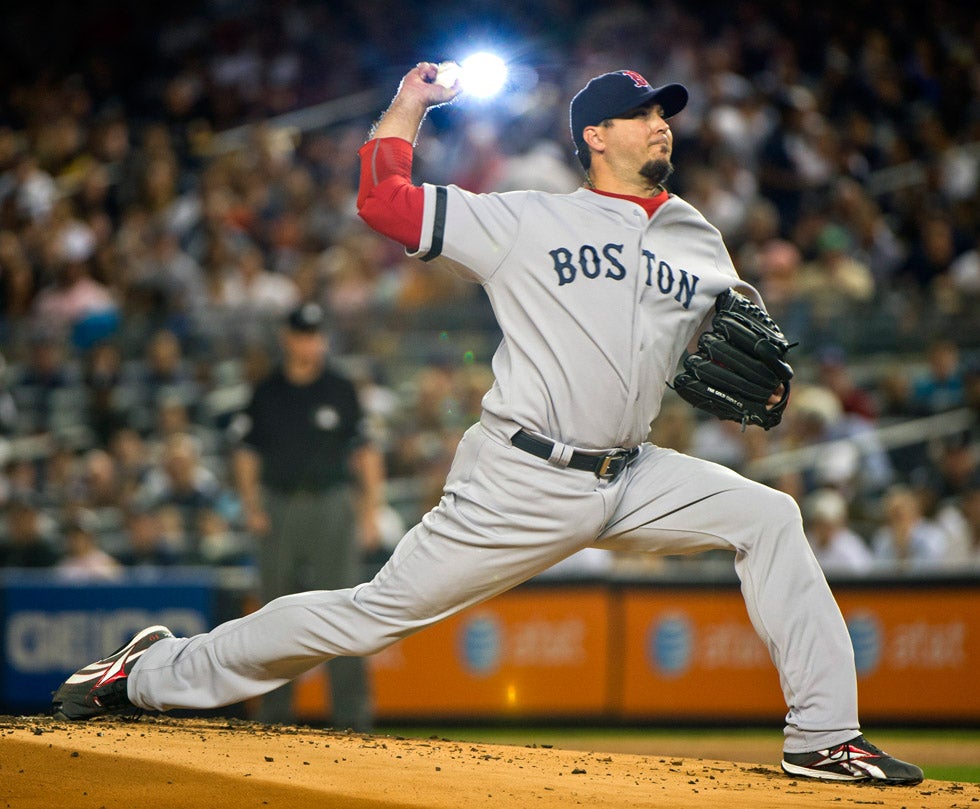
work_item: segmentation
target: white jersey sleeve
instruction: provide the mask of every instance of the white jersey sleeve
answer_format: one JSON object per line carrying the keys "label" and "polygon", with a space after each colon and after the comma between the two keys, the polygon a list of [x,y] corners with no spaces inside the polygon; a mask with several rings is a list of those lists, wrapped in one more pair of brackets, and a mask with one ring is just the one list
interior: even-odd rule
{"label": "white jersey sleeve", "polygon": [[521,214],[526,204],[528,192],[511,192],[503,194],[476,194],[454,186],[435,186],[424,183],[425,201],[419,250],[410,254],[427,262],[435,262],[468,279],[481,282],[488,280],[497,270],[515,244],[519,234]]}

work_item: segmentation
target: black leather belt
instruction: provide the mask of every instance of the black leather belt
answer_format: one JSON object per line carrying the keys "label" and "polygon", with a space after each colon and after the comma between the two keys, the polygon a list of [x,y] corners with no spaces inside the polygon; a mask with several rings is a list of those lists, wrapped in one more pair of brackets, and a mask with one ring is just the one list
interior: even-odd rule
{"label": "black leather belt", "polygon": [[[619,448],[601,455],[590,454],[574,451],[567,466],[573,469],[593,472],[598,478],[611,480],[618,476],[638,455],[639,449],[635,447],[627,450]],[[512,437],[512,445],[533,455],[546,460],[550,458],[555,446],[553,442],[535,437],[522,429]]]}

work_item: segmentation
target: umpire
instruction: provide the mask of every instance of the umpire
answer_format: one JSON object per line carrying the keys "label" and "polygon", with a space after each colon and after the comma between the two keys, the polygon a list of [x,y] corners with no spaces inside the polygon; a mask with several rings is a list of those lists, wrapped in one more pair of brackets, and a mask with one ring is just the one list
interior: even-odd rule
{"label": "umpire", "polygon": [[[248,529],[258,540],[262,601],[312,589],[347,588],[359,583],[360,552],[376,550],[379,540],[375,516],[381,500],[384,477],[382,457],[362,433],[363,415],[353,383],[327,365],[328,342],[324,332],[324,311],[317,303],[307,303],[290,314],[282,332],[283,363],[258,384],[239,423],[242,442],[233,453],[233,470]],[[370,731],[373,719],[369,684],[364,657],[338,658],[328,664],[334,727]],[[270,723],[293,722],[291,684],[264,696],[257,719]]]}

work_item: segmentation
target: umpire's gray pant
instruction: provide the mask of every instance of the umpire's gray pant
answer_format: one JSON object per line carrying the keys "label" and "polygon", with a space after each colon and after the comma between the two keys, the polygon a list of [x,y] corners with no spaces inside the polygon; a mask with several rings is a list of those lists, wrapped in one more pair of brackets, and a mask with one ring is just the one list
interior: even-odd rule
{"label": "umpire's gray pant", "polygon": [[[344,485],[317,491],[288,492],[269,489],[265,493],[265,505],[271,524],[271,533],[259,541],[259,563],[263,604],[287,594],[319,589],[338,589],[352,586],[360,582],[360,560],[355,533],[355,517],[351,487]],[[371,729],[373,715],[367,666],[363,657],[344,657],[326,663],[331,695],[333,725],[338,728],[350,728],[363,732]],[[296,720],[293,710],[293,684],[290,682],[263,696],[256,719],[269,723],[288,723]]]}

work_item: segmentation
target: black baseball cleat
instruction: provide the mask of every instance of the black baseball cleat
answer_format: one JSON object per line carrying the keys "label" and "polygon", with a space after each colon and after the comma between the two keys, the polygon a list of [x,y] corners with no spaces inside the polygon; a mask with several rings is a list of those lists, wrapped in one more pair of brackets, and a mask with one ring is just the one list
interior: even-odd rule
{"label": "black baseball cleat", "polygon": [[861,734],[849,741],[831,748],[808,753],[784,753],[781,767],[789,775],[836,781],[870,781],[891,785],[914,785],[923,781],[923,772],[919,767],[892,757],[866,740]]}
{"label": "black baseball cleat", "polygon": [[131,641],[107,657],[81,668],[67,679],[52,696],[52,712],[55,717],[72,720],[87,719],[108,714],[126,713],[128,709],[137,710],[130,701],[127,694],[127,680],[134,664],[149,647],[161,639],[174,636],[168,628],[158,625],[144,629],[136,634]]}

